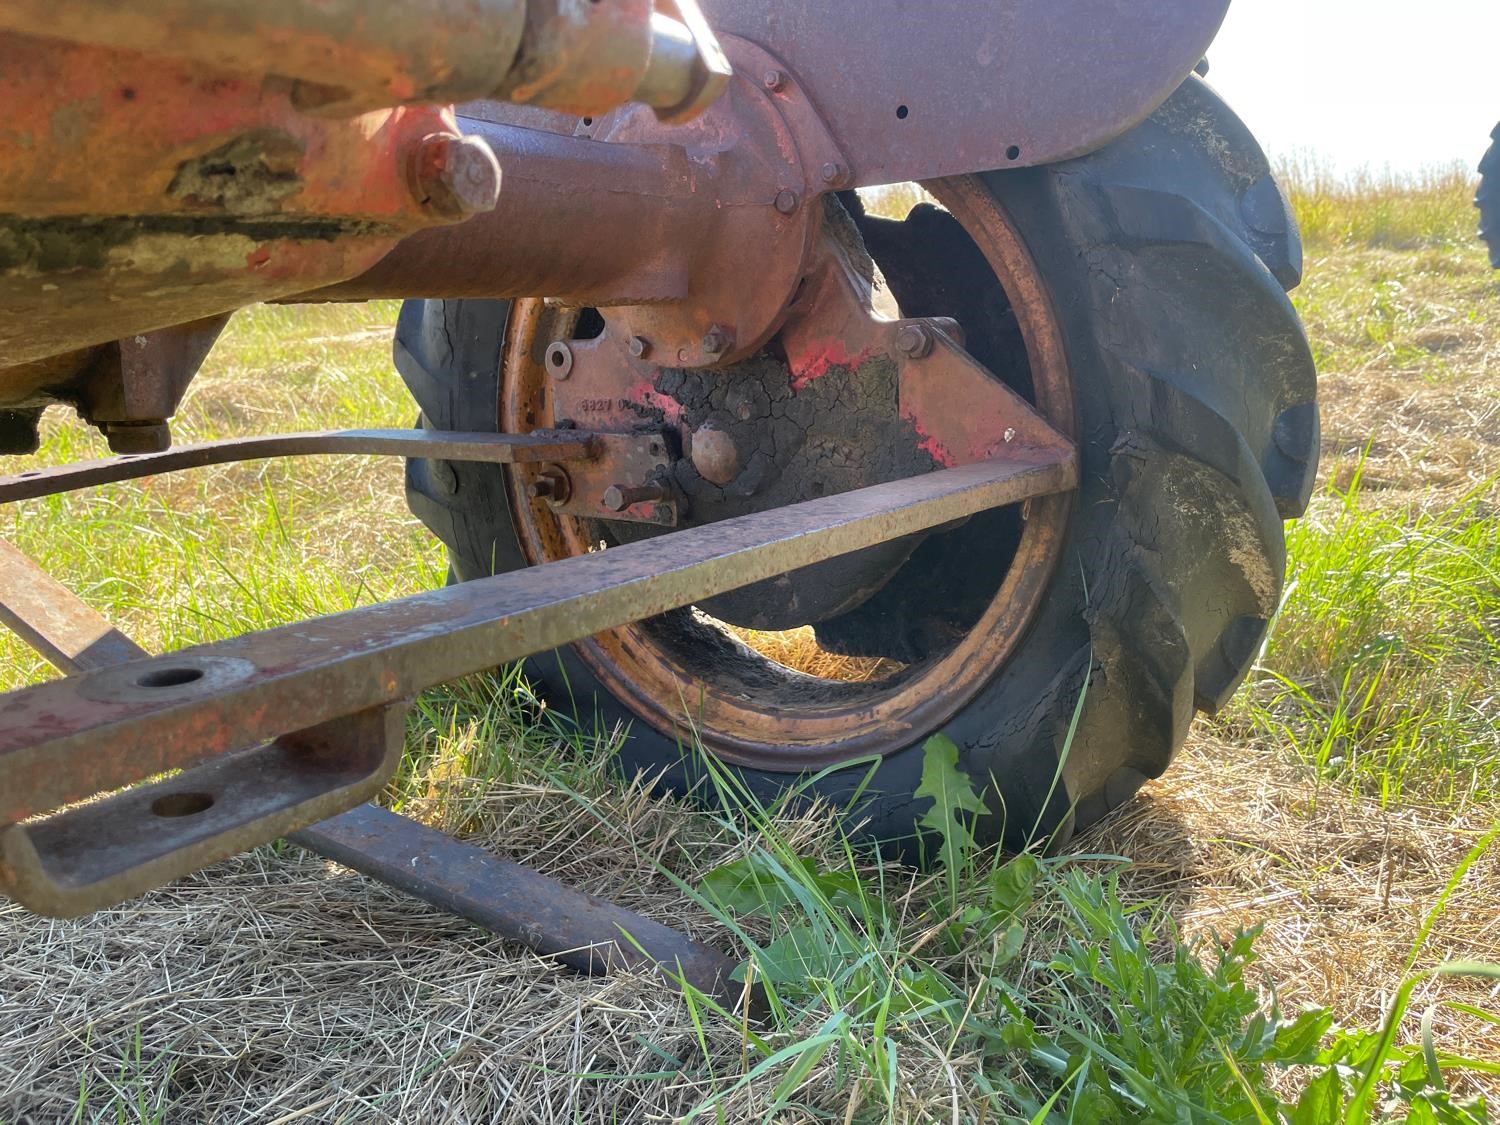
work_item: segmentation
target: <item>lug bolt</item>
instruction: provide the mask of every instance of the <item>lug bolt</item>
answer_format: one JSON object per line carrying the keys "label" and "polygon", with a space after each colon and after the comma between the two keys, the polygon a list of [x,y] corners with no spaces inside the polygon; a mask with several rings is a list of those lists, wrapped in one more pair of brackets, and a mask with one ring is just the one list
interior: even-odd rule
{"label": "lug bolt", "polygon": [[765,89],[770,92],[777,92],[783,89],[786,81],[786,76],[781,70],[771,69],[765,72],[762,77],[762,83]]}
{"label": "lug bolt", "polygon": [[561,341],[557,341],[549,345],[545,354],[546,368],[553,377],[559,380],[563,380],[569,377],[573,368],[574,358],[572,350],[568,344]]}
{"label": "lug bolt", "polygon": [[165,419],[125,422],[106,422],[99,425],[106,438],[110,449],[116,455],[130,455],[163,452],[171,448],[171,431]]}
{"label": "lug bolt", "polygon": [[606,509],[617,513],[621,512],[638,503],[666,500],[669,496],[669,490],[661,485],[649,484],[641,486],[630,486],[612,485],[603,493],[602,504]]}
{"label": "lug bolt", "polygon": [[527,486],[527,496],[534,500],[545,500],[554,506],[564,503],[570,498],[572,490],[570,478],[560,466],[549,465],[542,470],[534,481]]}
{"label": "lug bolt", "polygon": [[848,170],[844,165],[836,162],[829,162],[822,165],[821,172],[821,177],[824,183],[830,186],[840,186],[847,180]]}
{"label": "lug bolt", "polygon": [[456,220],[494,209],[498,201],[501,182],[501,171],[494,153],[481,137],[434,132],[423,138],[412,155],[411,174],[412,191],[422,205],[436,213]]}
{"label": "lug bolt", "polygon": [[908,323],[899,329],[896,340],[897,349],[908,358],[917,359],[924,357],[931,352],[933,345],[932,335],[925,325],[918,323]]}
{"label": "lug bolt", "polygon": [[651,349],[650,341],[644,337],[637,335],[630,338],[628,345],[629,354],[634,358],[643,359],[649,356]]}
{"label": "lug bolt", "polygon": [[797,193],[790,189],[782,189],[777,194],[774,201],[775,210],[784,215],[791,215],[796,211],[800,203],[800,199]]}
{"label": "lug bolt", "polygon": [[721,328],[716,326],[709,329],[702,339],[701,344],[702,350],[707,357],[714,358],[722,355],[729,349],[729,335]]}

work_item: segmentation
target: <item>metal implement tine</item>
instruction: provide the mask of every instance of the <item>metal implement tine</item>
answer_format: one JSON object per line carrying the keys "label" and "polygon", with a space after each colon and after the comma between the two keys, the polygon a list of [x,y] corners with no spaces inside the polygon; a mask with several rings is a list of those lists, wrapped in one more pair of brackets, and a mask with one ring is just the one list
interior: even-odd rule
{"label": "metal implement tine", "polygon": [[[722,1001],[734,1002],[742,995],[742,987],[730,978],[737,961],[678,932],[607,901],[584,893],[529,868],[501,858],[387,810],[367,805],[289,836],[290,841],[414,896],[447,913],[457,915],[583,972],[593,974],[657,966]],[[751,996],[752,1007],[760,1009],[759,997]]]}
{"label": "metal implement tine", "polygon": [[15,821],[121,785],[305,727],[413,695],[423,689],[855,550],[945,524],[983,510],[1070,488],[1078,478],[1075,453],[1059,451],[1047,458],[968,465],[738,518],[486,579],[24,689],[6,697],[0,731],[0,767],[9,782],[0,793],[0,823]]}
{"label": "metal implement tine", "polygon": [[0,621],[62,672],[73,673],[101,669],[150,655],[73,593],[49,575],[12,544],[0,538],[0,617]]}
{"label": "metal implement tine", "polygon": [[578,431],[538,430],[525,434],[473,433],[392,429],[325,431],[239,438],[182,446],[162,452],[111,458],[25,472],[0,479],[0,503],[15,502],[91,486],[118,482],[169,472],[247,460],[322,454],[381,455],[495,463],[566,462],[591,458],[597,453],[594,435]]}

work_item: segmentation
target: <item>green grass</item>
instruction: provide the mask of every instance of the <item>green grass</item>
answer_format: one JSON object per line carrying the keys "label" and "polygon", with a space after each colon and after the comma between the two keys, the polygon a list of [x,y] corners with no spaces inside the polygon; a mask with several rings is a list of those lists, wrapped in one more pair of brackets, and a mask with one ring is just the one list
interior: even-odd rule
{"label": "green grass", "polygon": [[1481,354],[1497,319],[1496,301],[1497,283],[1480,250],[1472,245],[1404,252],[1375,247],[1308,249],[1307,279],[1293,294],[1293,301],[1308,328],[1321,373],[1355,373],[1372,369],[1400,370],[1416,378],[1437,381],[1470,375],[1477,365],[1490,362]]}
{"label": "green grass", "polygon": [[[406,594],[440,584],[447,568],[441,550],[403,507],[399,466],[363,458],[337,457],[298,462],[249,462],[12,505],[0,512],[0,531],[149,649],[168,650]],[[389,361],[389,334],[396,306],[385,303],[362,306],[259,307],[239,313],[192,388],[173,426],[177,443],[279,430],[411,425],[415,408]],[[43,448],[37,458],[0,458],[0,472],[108,455],[102,438],[56,407],[46,417]],[[0,688],[13,688],[47,673],[43,662],[7,633],[0,637]]]}
{"label": "green grass", "polygon": [[1397,805],[1409,800],[1459,808],[1492,802],[1500,790],[1500,452],[1492,436],[1500,430],[1500,285],[1476,239],[1472,178],[1460,168],[1404,179],[1365,178],[1337,183],[1304,168],[1285,177],[1308,247],[1307,280],[1293,295],[1317,355],[1323,403],[1325,483],[1305,518],[1288,529],[1289,586],[1275,631],[1249,688],[1236,699],[1222,728],[1232,737],[1266,737],[1290,747],[1332,784]]}
{"label": "green grass", "polygon": [[[778,809],[763,806],[722,772],[713,771],[720,805],[735,811],[718,822],[743,853],[683,891],[737,932],[751,953],[741,978],[764,987],[772,1014],[765,1025],[741,1024],[754,1059],[685,1117],[726,1116],[722,1105],[746,1094],[730,1120],[749,1109],[761,1120],[789,1110],[816,1114],[818,1102],[805,1100],[804,1085],[816,1070],[848,1092],[861,1120],[917,1121],[933,1110],[903,1089],[903,1060],[936,1056],[946,1062],[950,1080],[944,1109],[959,1119],[1314,1122],[1360,1124],[1397,1113],[1414,1119],[1484,1121],[1484,1103],[1454,1095],[1445,1076],[1457,1072],[1500,1073],[1500,1062],[1440,1055],[1430,1033],[1417,1043],[1398,1044],[1396,1032],[1416,985],[1433,973],[1500,980],[1500,965],[1446,964],[1407,976],[1379,1028],[1343,1028],[1324,1007],[1286,1013],[1250,983],[1258,930],[1240,930],[1209,949],[1182,944],[1168,915],[1155,904],[1127,906],[1118,880],[1127,860],[1113,857],[1008,857],[975,848],[964,816],[981,805],[968,777],[955,767],[956,747],[940,736],[927,742],[923,789],[939,796],[931,819],[946,863],[929,879],[884,864],[841,839],[829,864],[778,829]],[[1449,898],[1500,834],[1500,826],[1472,848],[1432,907],[1406,958],[1409,974]],[[732,1024],[737,1014],[690,990],[690,1004]],[[703,1065],[712,1068],[716,1055],[703,1040]],[[1291,1095],[1275,1080],[1296,1073]]]}
{"label": "green grass", "polygon": [[1292,161],[1277,168],[1277,175],[1292,203],[1306,245],[1315,251],[1335,247],[1365,247],[1410,250],[1468,245],[1474,241],[1477,222],[1473,202],[1477,180],[1472,170],[1460,164],[1403,175],[1362,173],[1338,177],[1315,163]]}
{"label": "green grass", "polygon": [[1496,694],[1500,660],[1500,524],[1490,498],[1500,481],[1491,480],[1432,509],[1381,506],[1368,502],[1359,469],[1346,487],[1329,489],[1328,500],[1288,531],[1291,584],[1256,682],[1236,700],[1235,718],[1294,748],[1329,779],[1397,803],[1408,796],[1460,806],[1500,797],[1500,714]]}

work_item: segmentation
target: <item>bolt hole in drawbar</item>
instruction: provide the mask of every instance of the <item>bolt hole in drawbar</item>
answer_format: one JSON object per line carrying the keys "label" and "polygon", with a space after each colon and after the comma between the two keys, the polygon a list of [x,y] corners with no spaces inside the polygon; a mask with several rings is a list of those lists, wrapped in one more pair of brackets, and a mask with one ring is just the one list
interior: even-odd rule
{"label": "bolt hole in drawbar", "polygon": [[201,814],[213,806],[215,800],[211,794],[196,792],[166,794],[151,803],[151,811],[155,816],[163,818],[180,818]]}
{"label": "bolt hole in drawbar", "polygon": [[896,108],[896,115],[898,119],[904,120],[908,118],[910,111],[908,105],[902,104]]}
{"label": "bolt hole in drawbar", "polygon": [[201,669],[190,667],[171,667],[147,672],[137,679],[137,685],[143,688],[165,688],[182,686],[199,681],[205,676]]}

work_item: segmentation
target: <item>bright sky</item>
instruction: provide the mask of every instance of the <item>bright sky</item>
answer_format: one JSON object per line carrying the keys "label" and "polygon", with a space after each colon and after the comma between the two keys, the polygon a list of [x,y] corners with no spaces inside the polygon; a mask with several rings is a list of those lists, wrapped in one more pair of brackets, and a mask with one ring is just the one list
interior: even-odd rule
{"label": "bright sky", "polygon": [[1222,30],[1208,52],[1210,82],[1242,116],[1272,158],[1312,154],[1339,174],[1364,167],[1402,172],[1459,161],[1472,169],[1487,148],[1490,131],[1500,119],[1500,0],[1233,0]]}

